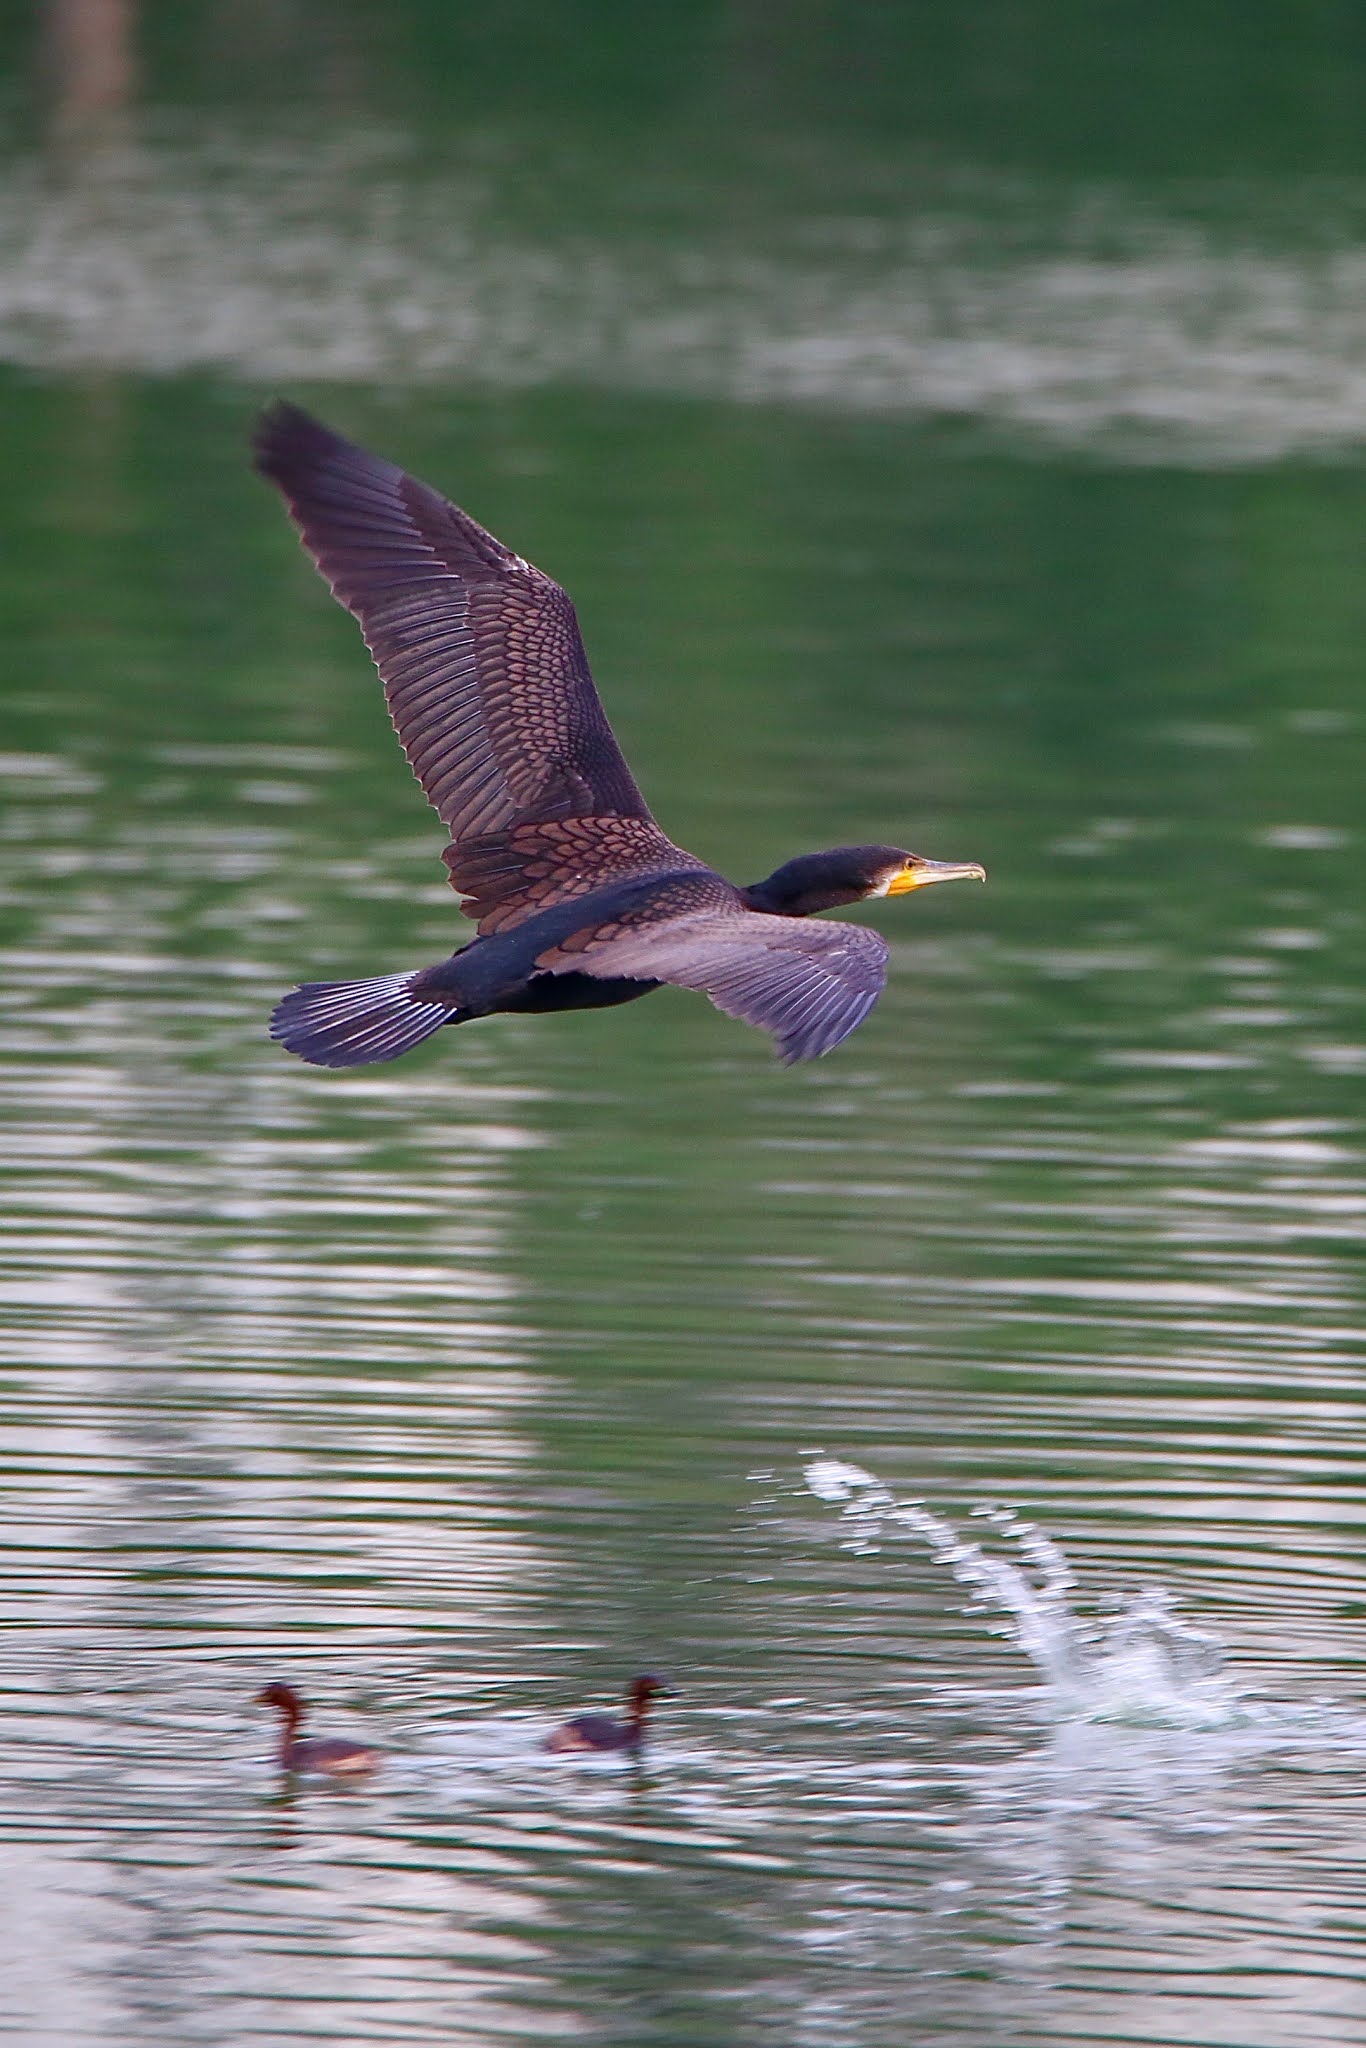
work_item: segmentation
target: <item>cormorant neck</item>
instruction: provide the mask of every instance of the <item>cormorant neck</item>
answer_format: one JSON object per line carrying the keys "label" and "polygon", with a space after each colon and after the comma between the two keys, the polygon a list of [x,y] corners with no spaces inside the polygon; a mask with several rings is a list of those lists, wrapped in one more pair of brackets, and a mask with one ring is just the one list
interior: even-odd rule
{"label": "cormorant neck", "polygon": [[768,878],[741,890],[747,905],[752,910],[790,917],[803,917],[864,900],[869,892],[867,880],[851,866],[850,849],[837,849],[799,856],[777,868]]}

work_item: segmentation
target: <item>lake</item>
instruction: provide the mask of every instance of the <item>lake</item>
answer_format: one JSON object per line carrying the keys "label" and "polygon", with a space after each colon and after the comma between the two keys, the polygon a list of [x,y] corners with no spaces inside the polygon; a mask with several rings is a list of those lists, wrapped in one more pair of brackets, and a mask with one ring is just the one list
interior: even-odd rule
{"label": "lake", "polygon": [[[1363,1763],[1363,913],[1366,170],[1359,53],[1263,4],[1238,33],[1159,6],[1133,69],[1095,24],[1043,9],[830,10],[588,8],[582,38],[533,0],[493,22],[406,0],[383,37],[362,10],[257,9],[248,51],[207,4],[158,23],[96,12],[12,88],[0,214],[3,590],[0,1263],[6,1420],[0,2033],[33,2044],[518,2043],[563,2036],[615,2048],[1054,2048],[1063,2043],[1304,2048],[1366,2043]],[[293,982],[422,966],[467,934],[363,647],[246,461],[252,416],[283,393],[445,490],[573,593],[608,716],[664,829],[741,882],[808,848],[877,839],[987,866],[989,883],[854,912],[892,943],[887,994],[828,1059],[784,1071],[763,1039],[680,990],[602,1014],[486,1020],[388,1066],[331,1074],[291,1061],[265,1035],[270,1006]],[[280,1677],[386,1756],[366,1787],[281,1786],[255,1691]],[[671,1681],[643,1767],[543,1753],[566,1712],[611,1705],[640,1670]]]}

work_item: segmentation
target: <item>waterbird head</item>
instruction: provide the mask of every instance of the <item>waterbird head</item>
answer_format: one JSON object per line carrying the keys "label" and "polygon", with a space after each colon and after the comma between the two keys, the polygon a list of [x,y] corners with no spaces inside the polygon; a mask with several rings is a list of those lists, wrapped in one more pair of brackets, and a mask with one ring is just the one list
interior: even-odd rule
{"label": "waterbird head", "polygon": [[931,884],[959,879],[975,879],[986,882],[986,870],[981,864],[933,860],[907,852],[898,856],[898,864],[874,885],[870,895],[899,896]]}
{"label": "waterbird head", "polygon": [[265,1686],[255,1697],[254,1704],[276,1708],[292,1723],[296,1723],[302,1718],[305,1704],[297,1690],[287,1683],[276,1681]]}
{"label": "waterbird head", "polygon": [[750,908],[779,915],[804,916],[884,896],[898,896],[934,883],[958,879],[987,879],[981,864],[931,860],[903,849],[882,845],[861,845],[802,855],[784,864],[767,878],[743,891]]}

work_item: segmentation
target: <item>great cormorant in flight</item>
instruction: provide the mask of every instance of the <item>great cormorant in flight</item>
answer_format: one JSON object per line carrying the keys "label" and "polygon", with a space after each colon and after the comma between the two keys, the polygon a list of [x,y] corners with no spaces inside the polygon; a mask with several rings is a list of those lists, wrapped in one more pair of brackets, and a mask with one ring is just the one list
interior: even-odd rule
{"label": "great cormorant in flight", "polygon": [[825,1054],[863,1022],[884,987],[888,946],[873,929],[811,920],[813,913],[985,872],[977,863],[936,862],[888,845],[862,845],[797,856],[757,884],[739,887],[669,840],[654,820],[606,721],[566,592],[428,486],[352,444],[292,405],[279,403],[262,415],[255,442],[256,467],[280,488],[304,542],[337,599],[357,617],[383,683],[391,718],[418,781],[451,836],[443,859],[478,937],[437,966],[360,981],[301,985],[272,1013],[271,1035],[304,1060],[333,1068],[385,1061],[405,1053],[441,1027],[492,1014],[606,1006],[638,998],[664,982],[703,991],[720,1010],[771,1032],[784,1062]]}

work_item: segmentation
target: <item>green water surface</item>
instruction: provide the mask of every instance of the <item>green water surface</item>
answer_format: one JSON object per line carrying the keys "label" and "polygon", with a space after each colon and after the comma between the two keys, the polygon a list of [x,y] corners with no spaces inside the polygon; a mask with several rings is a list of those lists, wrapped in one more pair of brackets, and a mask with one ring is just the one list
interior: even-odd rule
{"label": "green water surface", "polygon": [[[27,2044],[589,2041],[604,2048],[908,2048],[1171,2042],[1194,2048],[1337,2048],[1365,2040],[1361,1821],[1363,908],[1366,156],[1362,37],[1334,9],[1150,10],[1143,35],[1081,8],[507,8],[494,20],[412,1],[388,11],[256,8],[250,38],[198,5],[134,27],[137,66],[98,123],[35,47],[16,65],[0,212],[0,836],[0,1293],[4,1317],[0,2034]],[[365,1072],[310,1071],[268,1043],[269,1006],[292,982],[435,961],[463,935],[431,818],[394,742],[364,650],[245,462],[253,411],[280,391],[435,482],[572,590],[607,710],[664,828],[742,882],[804,849],[872,838],[987,865],[991,882],[856,911],[892,942],[889,990],[865,1027],[822,1063],[783,1071],[762,1039],[677,990],[601,1015],[491,1020]],[[921,1542],[855,1545],[800,1476],[820,1448],[962,1523],[977,1504],[1012,1504],[1062,1541],[1088,1612],[1155,1585],[1223,1646],[1245,1713],[1206,1729],[1158,1711],[1159,1684],[1066,1709]],[[280,1794],[253,1692],[282,1676],[389,1753],[372,1788]],[[649,1668],[675,1684],[644,1774],[544,1757],[545,1729]]]}

